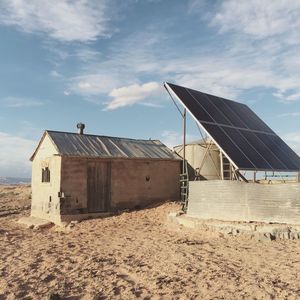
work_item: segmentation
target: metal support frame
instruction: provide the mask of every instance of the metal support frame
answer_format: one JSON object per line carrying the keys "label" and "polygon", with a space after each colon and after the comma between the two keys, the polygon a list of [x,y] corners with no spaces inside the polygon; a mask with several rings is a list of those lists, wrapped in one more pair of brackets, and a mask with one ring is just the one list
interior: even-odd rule
{"label": "metal support frame", "polygon": [[[210,153],[211,146],[215,144],[211,143],[206,143],[206,150],[203,158],[200,165],[199,170],[201,170],[208,155],[210,156],[216,170],[217,174],[221,180],[224,180],[224,170],[223,161],[224,157],[226,157],[222,152],[222,150],[216,145],[218,147],[220,154],[220,169],[219,171]],[[230,173],[230,180],[241,180],[247,183],[249,182],[240,172],[238,169],[235,169],[234,165],[230,164],[230,169],[229,167]],[[196,123],[203,140],[206,141],[206,139],[203,135],[201,130],[197,122]]]}
{"label": "metal support frame", "polygon": [[206,148],[203,158],[199,167],[199,170],[200,172],[205,162],[207,154],[208,154],[212,144],[210,142]]}
{"label": "metal support frame", "polygon": [[183,116],[183,164],[181,178],[181,193],[182,209],[185,213],[187,211],[188,199],[188,182],[189,180],[188,171],[186,159],[186,109],[184,108],[182,116]]}
{"label": "metal support frame", "polygon": [[221,175],[219,170],[218,169],[212,156],[211,155],[210,151],[209,153],[208,153],[212,161],[217,174],[220,179],[221,179]]}
{"label": "metal support frame", "polygon": [[238,178],[242,179],[244,182],[248,183],[249,181],[243,176],[239,170],[235,170],[235,174],[236,174]]}
{"label": "metal support frame", "polygon": [[184,107],[183,116],[183,172],[184,174],[186,170],[187,172],[186,168],[185,163],[186,165],[186,110]]}
{"label": "metal support frame", "polygon": [[256,182],[256,178],[257,172],[255,170],[253,173],[253,182],[255,183]]}
{"label": "metal support frame", "polygon": [[183,111],[184,112],[182,112],[174,99],[169,91],[169,90],[165,87],[169,95],[177,109],[183,119],[183,151],[182,168],[182,172],[180,175],[180,189],[182,206],[182,210],[185,212],[187,211],[188,199],[188,180],[189,182],[188,170],[186,160],[186,110],[185,106]]}
{"label": "metal support frame", "polygon": [[224,176],[223,161],[223,154],[221,150],[219,156],[220,154],[220,168],[221,172],[220,170],[221,176],[221,180],[224,180]]}

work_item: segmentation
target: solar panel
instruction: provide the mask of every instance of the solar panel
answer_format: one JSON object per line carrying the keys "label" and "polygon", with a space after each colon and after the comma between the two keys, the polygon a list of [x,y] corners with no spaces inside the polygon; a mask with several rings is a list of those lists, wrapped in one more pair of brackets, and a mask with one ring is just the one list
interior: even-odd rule
{"label": "solar panel", "polygon": [[300,171],[300,158],[284,141],[277,136],[275,132],[258,117],[247,105],[215,96],[191,89],[165,82],[165,86],[169,92],[173,92],[177,98],[193,116],[199,124],[222,150],[227,157],[237,169],[245,170],[268,171]]}

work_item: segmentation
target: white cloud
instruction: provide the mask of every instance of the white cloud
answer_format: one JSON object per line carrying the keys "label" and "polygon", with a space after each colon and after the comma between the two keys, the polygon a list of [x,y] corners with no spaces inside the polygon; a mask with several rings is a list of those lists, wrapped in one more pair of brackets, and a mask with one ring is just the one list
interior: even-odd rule
{"label": "white cloud", "polygon": [[290,132],[292,133],[285,134],[283,137],[283,138],[289,146],[291,146],[292,149],[296,151],[299,156],[300,156],[300,132]]}
{"label": "white cloud", "polygon": [[286,100],[289,101],[296,101],[300,100],[300,92],[299,92],[292,94],[286,97]]}
{"label": "white cloud", "polygon": [[102,0],[97,1],[79,0],[54,0],[45,2],[37,0],[25,1],[27,0],[2,0],[0,6],[0,22],[5,25],[11,26],[15,26],[19,29],[30,33],[34,32],[45,33],[55,39],[68,42],[75,41],[79,41],[83,42],[96,40],[99,37],[108,35],[108,28],[107,24],[109,20],[107,16],[106,1]]}
{"label": "white cloud", "polygon": [[264,38],[278,35],[287,34],[295,41],[295,36],[299,37],[298,32],[300,24],[299,13],[300,15],[300,2],[292,0],[275,0],[271,1],[267,0],[252,0],[246,1],[230,0],[228,1],[223,1],[213,19],[211,24],[219,26],[221,32],[228,31],[239,31],[254,37],[257,38]]}
{"label": "white cloud", "polygon": [[73,93],[83,96],[87,99],[94,98],[94,102],[100,102],[104,98],[104,94],[109,94],[112,90],[136,84],[137,82],[141,82],[140,75],[145,74],[151,74],[159,79],[159,74],[157,77],[157,71],[162,67],[161,63],[161,59],[156,59],[161,50],[157,47],[160,41],[160,34],[150,34],[146,31],[141,34],[135,33],[131,35],[112,43],[108,50],[106,55],[100,53],[85,47],[75,51],[73,56],[78,58],[81,62],[81,67],[77,75],[69,79],[68,90]]}
{"label": "white cloud", "polygon": [[53,69],[50,73],[51,76],[57,78],[61,78],[64,76],[62,74],[54,70]]}
{"label": "white cloud", "polygon": [[[237,10],[242,12],[240,18],[247,18],[247,9],[252,17],[263,18],[259,12],[257,17],[252,11],[254,6],[249,6],[246,1],[226,1],[221,5],[212,5],[213,9],[209,12],[214,25],[224,33],[222,19],[218,19],[218,14],[225,14],[227,18],[223,20],[226,24],[232,22],[232,27],[228,26],[226,30],[236,31],[233,35],[220,36],[220,44],[204,44],[194,39],[188,48],[181,45],[174,47],[183,36],[178,35],[174,36],[154,25],[145,29],[143,33],[135,32],[128,36],[112,41],[108,49],[102,53],[96,51],[90,46],[74,48],[66,57],[79,60],[79,68],[76,75],[66,80],[67,84],[66,93],[78,94],[86,100],[96,103],[104,103],[111,92],[133,85],[138,82],[139,84],[152,80],[158,82],[169,81],[221,96],[236,99],[245,91],[257,88],[271,89],[272,93],[283,102],[298,101],[300,75],[299,68],[295,67],[300,60],[300,50],[298,46],[294,46],[287,51],[281,43],[282,35],[276,32],[272,24],[268,39],[257,39],[255,34],[246,33],[247,26],[230,19],[229,8],[237,4]],[[113,95],[112,107],[117,108],[135,103],[135,99],[116,100]],[[210,1],[192,1],[190,5],[195,15],[198,6],[199,12],[203,13],[201,8]],[[266,14],[269,21],[277,15],[271,12]],[[278,4],[276,0],[274,10],[283,9],[283,6]],[[266,11],[274,9],[264,2]],[[137,100],[138,103],[150,103],[142,100]],[[298,26],[300,33],[300,25],[296,22],[293,26]],[[160,100],[166,94],[162,91],[161,95]],[[238,14],[233,8],[233,15]],[[257,10],[264,10],[260,6]],[[118,101],[123,104],[118,106]],[[260,5],[254,1],[254,5]],[[142,78],[148,78],[145,82]],[[297,8],[292,5],[293,10]]]}
{"label": "white cloud", "polygon": [[[172,149],[173,147],[184,144],[183,143],[183,134],[172,130],[164,130],[161,134],[161,141],[167,146]],[[191,142],[195,140],[199,140],[199,136],[187,134],[186,136],[186,140],[187,142]]]}
{"label": "white cloud", "polygon": [[0,132],[0,176],[21,177],[29,177],[31,173],[31,164],[29,161],[29,159],[34,150],[37,145],[37,142],[29,139],[25,139],[21,137],[15,136],[2,132]]}
{"label": "white cloud", "polygon": [[300,101],[300,88],[292,88],[292,92],[289,88],[287,91],[284,87],[284,89],[279,89],[278,92],[274,93],[273,95],[279,98],[282,102],[287,102],[285,103],[291,102]]}
{"label": "white cloud", "polygon": [[115,89],[114,89],[108,94],[114,99],[108,103],[106,107],[106,110],[112,110],[120,107],[129,106],[134,104],[140,102],[146,98],[154,95],[159,91],[162,89],[161,85],[156,82],[150,82],[140,85],[136,84],[128,86]]}
{"label": "white cloud", "polygon": [[288,113],[283,113],[277,116],[282,117],[300,117],[300,112],[290,112]]}
{"label": "white cloud", "polygon": [[73,92],[80,95],[85,96],[95,96],[110,92],[112,90],[117,86],[121,85],[121,79],[115,73],[111,73],[107,70],[102,72],[85,74],[71,78],[70,83],[68,89],[69,92]]}
{"label": "white cloud", "polygon": [[80,60],[84,62],[88,62],[95,61],[101,57],[101,52],[94,50],[88,47],[82,47],[76,51],[74,55],[75,56]]}
{"label": "white cloud", "polygon": [[4,106],[6,107],[15,108],[32,107],[37,106],[41,106],[45,104],[45,101],[43,101],[31,98],[10,97],[9,97],[5,97],[7,98],[2,99],[0,103]]}
{"label": "white cloud", "polygon": [[147,107],[158,108],[159,108],[163,107],[163,105],[155,103],[147,102],[140,102],[139,104]]}

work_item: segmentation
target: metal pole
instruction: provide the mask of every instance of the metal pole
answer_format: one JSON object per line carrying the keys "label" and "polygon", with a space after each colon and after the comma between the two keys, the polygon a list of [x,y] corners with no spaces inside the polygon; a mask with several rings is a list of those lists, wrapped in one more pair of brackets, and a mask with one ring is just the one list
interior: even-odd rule
{"label": "metal pole", "polygon": [[185,155],[186,151],[186,110],[184,107],[183,116],[183,173],[186,173],[186,153]]}
{"label": "metal pole", "polygon": [[221,180],[224,180],[224,176],[223,161],[223,155],[221,150],[219,154],[220,156],[220,166]]}

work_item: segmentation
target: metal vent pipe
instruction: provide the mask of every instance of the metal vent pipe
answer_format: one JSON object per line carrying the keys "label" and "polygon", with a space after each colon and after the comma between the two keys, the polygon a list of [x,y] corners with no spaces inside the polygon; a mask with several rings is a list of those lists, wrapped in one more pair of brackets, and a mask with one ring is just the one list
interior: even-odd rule
{"label": "metal vent pipe", "polygon": [[77,126],[78,130],[78,134],[83,135],[84,133],[85,124],[81,123],[78,123]]}

